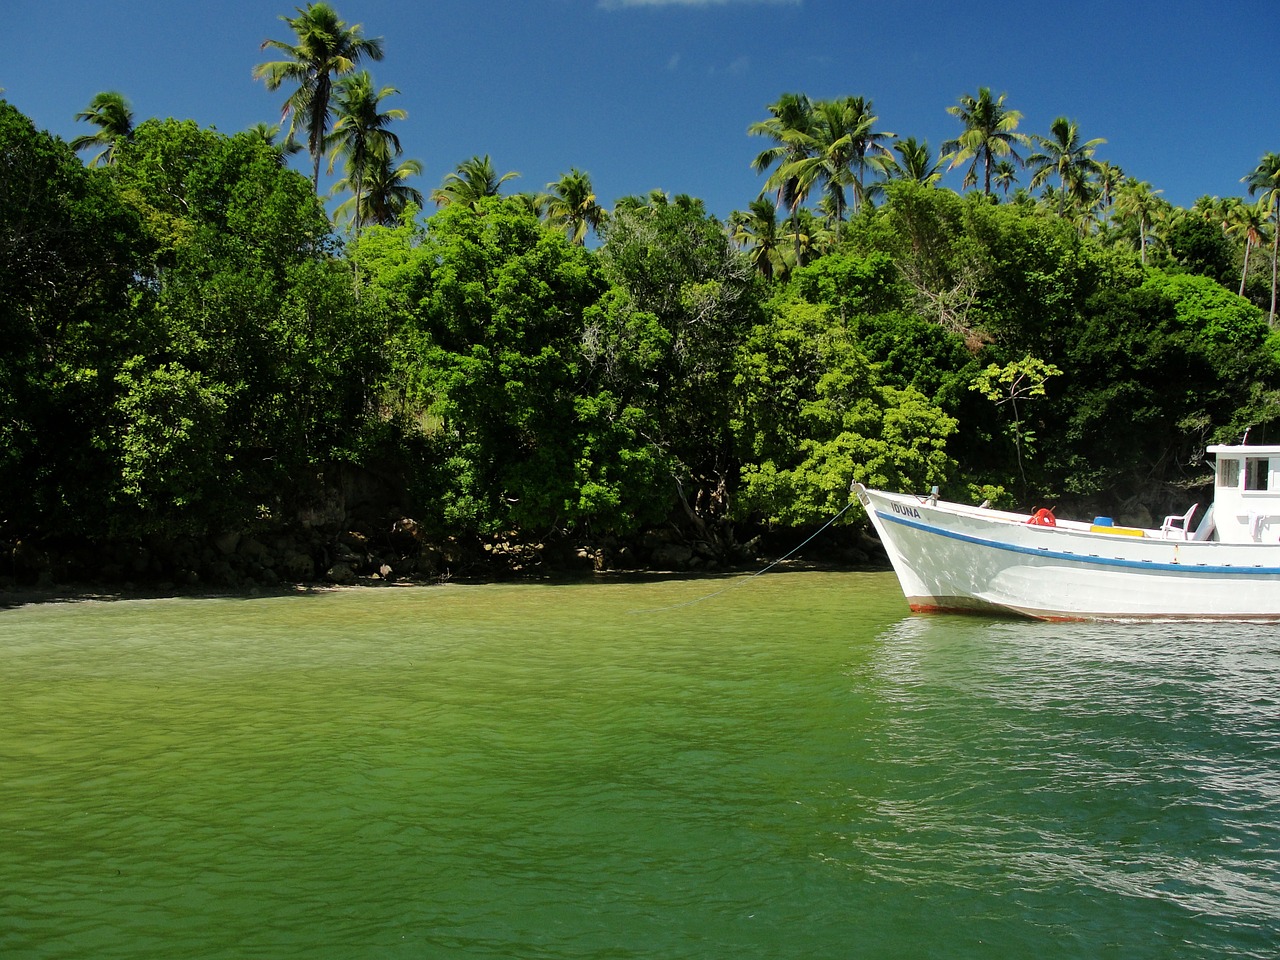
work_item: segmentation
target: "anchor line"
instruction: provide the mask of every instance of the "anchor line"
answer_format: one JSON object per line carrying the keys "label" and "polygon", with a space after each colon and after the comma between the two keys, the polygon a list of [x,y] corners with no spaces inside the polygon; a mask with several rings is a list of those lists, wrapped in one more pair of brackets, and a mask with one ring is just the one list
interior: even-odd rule
{"label": "anchor line", "polygon": [[721,589],[691,600],[666,606],[640,609],[628,611],[629,614],[644,614],[661,612],[694,605],[716,597],[745,585],[788,559],[820,535],[831,526],[857,502],[851,499],[844,507],[833,516],[821,527],[801,543],[785,554],[749,576],[741,578]]}

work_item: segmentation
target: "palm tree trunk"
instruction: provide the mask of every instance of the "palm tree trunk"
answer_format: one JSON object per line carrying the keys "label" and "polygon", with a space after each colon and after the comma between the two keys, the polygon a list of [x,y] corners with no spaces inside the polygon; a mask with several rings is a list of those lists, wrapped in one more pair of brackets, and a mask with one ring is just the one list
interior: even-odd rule
{"label": "palm tree trunk", "polygon": [[801,266],[802,248],[798,224],[798,202],[793,203],[791,214],[791,222],[793,233],[795,252],[795,259],[797,268]]}
{"label": "palm tree trunk", "polygon": [[1241,281],[1239,291],[1239,296],[1244,298],[1247,273],[1249,264],[1249,258],[1251,246],[1251,241],[1246,236],[1246,247],[1244,255],[1244,260]]}
{"label": "palm tree trunk", "polygon": [[[1274,327],[1276,320],[1277,296],[1277,254],[1280,248],[1276,245],[1280,244],[1280,215],[1272,215],[1276,221],[1273,232],[1272,278],[1271,295],[1271,306],[1269,318],[1269,326]],[[1280,214],[1280,194],[1273,203],[1273,214]]]}

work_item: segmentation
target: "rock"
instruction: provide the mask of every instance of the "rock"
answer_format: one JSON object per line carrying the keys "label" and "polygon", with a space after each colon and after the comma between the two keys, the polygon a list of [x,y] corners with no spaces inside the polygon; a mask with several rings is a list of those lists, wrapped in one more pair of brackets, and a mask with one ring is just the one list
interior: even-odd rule
{"label": "rock", "polygon": [[358,553],[363,553],[369,551],[370,537],[362,531],[353,529],[342,532],[337,539],[340,546]]}
{"label": "rock", "polygon": [[207,572],[209,579],[216,584],[226,586],[236,586],[238,579],[229,562],[221,560],[210,565]]}
{"label": "rock", "polygon": [[249,561],[260,564],[268,560],[270,556],[270,552],[267,547],[257,540],[252,538],[244,538],[239,542],[237,554]]}
{"label": "rock", "polygon": [[320,528],[336,526],[344,522],[346,515],[345,501],[340,491],[329,489],[312,504],[298,511],[298,519],[305,528]]}
{"label": "rock", "polygon": [[354,582],[356,578],[355,572],[349,564],[339,561],[329,568],[326,572],[325,576],[328,581],[337,584],[349,584]]}
{"label": "rock", "polygon": [[311,556],[296,549],[292,549],[282,553],[276,564],[277,570],[284,579],[290,581],[306,581],[315,578],[315,565]]}
{"label": "rock", "polygon": [[660,543],[654,547],[651,558],[652,565],[658,568],[673,569],[684,569],[688,567],[694,556],[694,551],[686,545],[671,543]]}

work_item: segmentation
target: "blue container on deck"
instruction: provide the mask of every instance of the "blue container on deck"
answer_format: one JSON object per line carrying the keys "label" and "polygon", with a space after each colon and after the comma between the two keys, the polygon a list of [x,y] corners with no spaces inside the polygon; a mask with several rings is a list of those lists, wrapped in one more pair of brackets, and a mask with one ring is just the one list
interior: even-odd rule
{"label": "blue container on deck", "polygon": [[1094,518],[1092,525],[1095,526],[1109,527],[1114,526],[1112,517],[1103,517],[1099,516]]}

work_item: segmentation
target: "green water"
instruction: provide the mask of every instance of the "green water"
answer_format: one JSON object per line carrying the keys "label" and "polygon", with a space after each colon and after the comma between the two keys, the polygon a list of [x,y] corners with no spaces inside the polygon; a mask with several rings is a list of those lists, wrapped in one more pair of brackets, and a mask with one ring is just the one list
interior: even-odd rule
{"label": "green water", "polygon": [[139,958],[782,958],[1275,957],[1280,950],[1280,635],[1273,625],[1072,626],[908,615],[891,575],[802,573],[723,581],[397,588],[278,598],[61,604],[0,612],[0,958]]}

